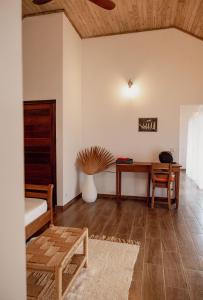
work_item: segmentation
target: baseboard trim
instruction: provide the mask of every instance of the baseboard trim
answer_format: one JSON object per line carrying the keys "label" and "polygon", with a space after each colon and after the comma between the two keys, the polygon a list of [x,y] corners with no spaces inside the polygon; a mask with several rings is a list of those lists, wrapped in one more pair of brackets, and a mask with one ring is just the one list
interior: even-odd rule
{"label": "baseboard trim", "polygon": [[67,209],[74,203],[82,197],[82,193],[79,194],[63,206],[58,206],[58,205],[55,207],[56,211],[61,212],[63,212]]}
{"label": "baseboard trim", "polygon": [[[141,196],[134,196],[126,195],[122,195],[120,198],[120,200],[124,201],[127,200],[138,201],[142,201],[147,202],[147,197]],[[116,195],[110,194],[98,194],[98,199],[105,199],[117,201],[117,199]],[[167,198],[165,197],[156,196],[155,203],[158,204],[167,204],[168,202]],[[171,199],[173,205],[175,203],[175,199]],[[151,195],[150,197],[150,202],[151,200]]]}
{"label": "baseboard trim", "polygon": [[[142,201],[146,201],[147,199],[147,197],[141,196],[134,196],[126,195],[122,195],[120,198],[120,199],[125,200],[131,200]],[[98,194],[98,200],[99,198],[114,199],[114,201],[117,197],[116,195],[110,194]]]}

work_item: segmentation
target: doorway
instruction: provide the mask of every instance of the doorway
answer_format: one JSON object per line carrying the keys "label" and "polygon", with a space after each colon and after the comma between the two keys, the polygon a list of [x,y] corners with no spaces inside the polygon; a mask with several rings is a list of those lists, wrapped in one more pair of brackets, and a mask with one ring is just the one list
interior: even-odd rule
{"label": "doorway", "polygon": [[53,205],[55,206],[57,202],[56,171],[56,100],[43,100],[41,101],[24,101],[24,150],[25,172],[25,183],[34,184],[48,184],[52,183],[54,185],[53,198]]}
{"label": "doorway", "polygon": [[199,105],[181,105],[180,108],[180,116],[179,135],[179,162],[182,166],[182,168],[186,170],[187,160],[188,140],[188,134],[189,122],[193,115],[198,111],[199,107]]}
{"label": "doorway", "polygon": [[186,171],[186,175],[200,188],[203,189],[203,172],[202,167],[203,161],[202,157],[203,145],[203,139],[202,135],[203,129],[203,110],[201,105],[182,105],[180,108],[180,132],[179,137],[180,135],[179,142],[179,161],[180,163]]}
{"label": "doorway", "polygon": [[203,189],[203,154],[202,156],[203,150],[203,107],[201,106],[200,106],[198,111],[190,118],[188,129],[188,137],[187,158],[187,165],[186,163],[187,168],[186,173],[187,173],[188,177],[192,179],[200,189]]}

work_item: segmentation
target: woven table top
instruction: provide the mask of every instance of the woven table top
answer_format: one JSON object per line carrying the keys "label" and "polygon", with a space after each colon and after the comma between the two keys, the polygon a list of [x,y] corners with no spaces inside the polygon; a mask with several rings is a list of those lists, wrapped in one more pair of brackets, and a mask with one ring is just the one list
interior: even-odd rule
{"label": "woven table top", "polygon": [[87,233],[87,228],[82,229],[76,228],[52,226],[36,239],[32,241],[27,245],[26,250],[27,268],[34,270],[55,271],[55,269],[59,267],[63,267],[72,256],[79,245],[84,238]]}

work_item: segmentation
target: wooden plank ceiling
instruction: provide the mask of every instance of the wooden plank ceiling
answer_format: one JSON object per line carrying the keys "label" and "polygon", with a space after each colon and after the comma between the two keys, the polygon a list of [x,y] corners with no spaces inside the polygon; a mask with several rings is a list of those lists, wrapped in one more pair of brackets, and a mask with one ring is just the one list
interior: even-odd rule
{"label": "wooden plank ceiling", "polygon": [[54,0],[47,4],[39,6],[33,4],[31,0],[22,0],[23,16],[31,15],[40,13],[60,10],[64,10],[67,16],[82,38],[88,38],[92,37],[142,31],[174,27],[180,29],[197,37],[203,40],[203,0],[114,0],[116,7],[113,11],[107,11],[86,0]]}

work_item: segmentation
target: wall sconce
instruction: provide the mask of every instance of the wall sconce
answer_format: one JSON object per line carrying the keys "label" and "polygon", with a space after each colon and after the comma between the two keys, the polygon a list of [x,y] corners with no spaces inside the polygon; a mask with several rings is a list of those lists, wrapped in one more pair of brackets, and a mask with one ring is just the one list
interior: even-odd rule
{"label": "wall sconce", "polygon": [[133,82],[130,78],[127,84],[128,85],[123,86],[123,95],[125,98],[132,99],[138,96],[140,91],[139,92],[139,87],[133,83]]}
{"label": "wall sconce", "polygon": [[133,81],[130,79],[128,82],[128,87],[131,88],[133,84]]}

